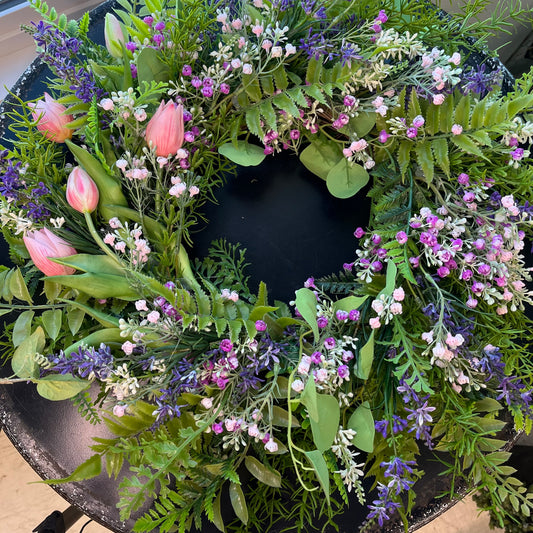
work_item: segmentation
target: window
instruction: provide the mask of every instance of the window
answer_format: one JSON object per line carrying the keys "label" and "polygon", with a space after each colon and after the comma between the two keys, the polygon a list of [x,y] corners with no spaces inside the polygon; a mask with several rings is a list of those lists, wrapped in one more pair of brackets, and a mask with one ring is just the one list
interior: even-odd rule
{"label": "window", "polygon": [[20,4],[24,3],[24,0],[0,0],[0,13],[6,10],[14,7]]}

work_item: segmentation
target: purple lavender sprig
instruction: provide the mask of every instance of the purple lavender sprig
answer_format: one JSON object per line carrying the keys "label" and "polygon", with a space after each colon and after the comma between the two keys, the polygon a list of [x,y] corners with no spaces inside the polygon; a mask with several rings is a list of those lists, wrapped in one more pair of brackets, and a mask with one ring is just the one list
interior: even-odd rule
{"label": "purple lavender sprig", "polygon": [[70,374],[75,377],[79,376],[83,378],[90,379],[94,377],[102,380],[108,378],[112,372],[113,357],[110,347],[102,343],[98,349],[91,347],[80,347],[78,350],[67,355],[61,350],[58,355],[53,354],[46,357],[50,365],[43,370],[44,374],[58,373],[63,375]]}
{"label": "purple lavender sprig", "polygon": [[34,27],[33,36],[36,43],[42,50],[39,57],[52,68],[56,75],[74,91],[76,96],[85,103],[92,102],[94,95],[99,100],[105,95],[104,91],[97,86],[93,74],[84,66],[76,67],[74,62],[80,49],[81,43],[78,39],[69,36],[63,31],[41,21],[36,24],[32,22]]}
{"label": "purple lavender sprig", "polygon": [[531,417],[533,413],[532,405],[532,392],[520,378],[505,373],[506,366],[502,359],[503,356],[499,348],[491,345],[486,345],[483,351],[483,357],[472,361],[472,365],[475,369],[485,373],[487,383],[493,381],[496,383],[497,400],[505,400],[506,404],[511,408],[516,408],[520,410],[524,416]]}
{"label": "purple lavender sprig", "polygon": [[399,457],[392,457],[390,461],[379,464],[384,470],[384,478],[388,480],[387,484],[378,483],[378,498],[371,503],[368,507],[370,510],[366,520],[377,519],[379,526],[382,527],[385,521],[390,519],[391,514],[400,507],[400,503],[395,501],[402,492],[410,490],[414,482],[409,476],[413,471],[412,466],[416,465],[415,461],[405,461]]}
{"label": "purple lavender sprig", "polygon": [[42,204],[42,197],[50,193],[49,189],[41,181],[34,187],[29,187],[24,177],[24,170],[20,161],[16,161],[8,157],[8,151],[4,150],[0,152],[0,194],[15,205],[21,210],[26,212],[27,217],[35,222],[38,222],[48,218],[51,214]]}

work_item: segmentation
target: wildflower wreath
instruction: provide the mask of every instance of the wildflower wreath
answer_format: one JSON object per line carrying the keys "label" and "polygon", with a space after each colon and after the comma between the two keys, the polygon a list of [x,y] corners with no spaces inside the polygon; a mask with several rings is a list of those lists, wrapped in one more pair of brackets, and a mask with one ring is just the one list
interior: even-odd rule
{"label": "wildflower wreath", "polygon": [[[15,266],[0,271],[2,310],[17,312],[5,332],[13,377],[5,382],[32,381],[42,396],[56,401],[71,398],[90,422],[104,422],[117,437],[95,439],[91,457],[63,482],[99,475],[103,467],[114,477],[127,465],[131,472],[119,484],[121,517],[138,516],[134,531],[187,531],[205,517],[219,529],[268,531],[280,519],[305,532],[319,515],[332,525],[351,494],[369,509],[364,529],[411,510],[422,469],[416,462],[422,447],[445,453],[444,472],[488,493],[489,505],[502,524],[510,502],[516,515],[530,515],[533,499],[506,463],[509,456],[496,434],[505,424],[500,415],[510,413],[517,429],[532,429],[530,323],[524,311],[531,302],[523,250],[532,223],[530,151],[533,74],[526,74],[502,92],[503,68],[493,61],[483,39],[505,22],[503,8],[489,21],[475,22],[481,1],[468,4],[463,18],[447,17],[428,3],[411,0],[240,0],[118,0],[118,8],[105,19],[105,47],[88,39],[89,15],[70,22],[40,0],[30,0],[44,20],[27,27],[52,73],[46,95],[34,102],[16,101],[8,115],[14,144],[0,153],[2,227]],[[305,281],[291,302],[269,301],[266,282],[249,288],[243,249],[218,240],[205,258],[187,257],[204,206],[238,166],[257,166],[282,151],[296,152],[302,164],[325,183],[324,193],[347,199],[366,187],[372,213],[367,228],[345,228],[357,238],[338,274]],[[221,503],[228,495],[233,510],[223,523]],[[156,502],[140,517],[138,508],[154,497]],[[467,62],[481,53],[487,63]]]}

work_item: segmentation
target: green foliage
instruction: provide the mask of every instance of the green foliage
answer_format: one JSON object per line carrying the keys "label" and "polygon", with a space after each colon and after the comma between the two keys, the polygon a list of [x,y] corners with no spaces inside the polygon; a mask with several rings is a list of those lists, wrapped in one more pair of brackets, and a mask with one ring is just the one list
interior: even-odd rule
{"label": "green foliage", "polygon": [[250,298],[251,296],[248,286],[248,282],[249,276],[245,275],[245,270],[250,264],[246,262],[245,255],[246,249],[240,249],[240,243],[235,244],[227,243],[223,238],[212,242],[208,252],[208,256],[200,263],[197,259],[196,265],[196,269],[200,276],[208,281],[220,289],[225,288],[235,291],[245,298]]}
{"label": "green foliage", "polygon": [[92,425],[98,424],[102,422],[100,415],[97,408],[95,406],[92,398],[87,391],[82,391],[72,398],[72,403],[77,409],[79,414]]}

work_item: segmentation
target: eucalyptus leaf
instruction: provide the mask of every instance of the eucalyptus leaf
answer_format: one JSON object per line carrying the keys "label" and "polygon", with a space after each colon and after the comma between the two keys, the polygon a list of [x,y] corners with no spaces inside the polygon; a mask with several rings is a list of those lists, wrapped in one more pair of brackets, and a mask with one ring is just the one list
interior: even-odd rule
{"label": "eucalyptus leaf", "polygon": [[154,48],[146,47],[142,49],[137,58],[137,75],[139,84],[145,81],[149,83],[152,81],[161,82],[167,82],[169,79],[168,66],[159,59],[157,51]]}
{"label": "eucalyptus leaf", "polygon": [[369,377],[374,357],[374,332],[373,330],[368,340],[365,344],[359,351],[357,362],[355,369],[355,375],[359,378],[365,380]]}
{"label": "eucalyptus leaf", "polygon": [[83,322],[85,314],[84,310],[74,307],[73,307],[68,310],[67,315],[67,320],[70,331],[74,335],[78,332]]}
{"label": "eucalyptus leaf", "polygon": [[364,167],[356,163],[351,163],[344,157],[328,172],[326,181],[329,192],[335,197],[345,199],[353,196],[369,182],[369,175]]}
{"label": "eucalyptus leaf", "polygon": [[12,336],[12,342],[14,347],[20,346],[22,342],[31,335],[31,328],[32,322],[34,315],[34,311],[28,310],[21,313],[17,318],[14,324]]}
{"label": "eucalyptus leaf", "polygon": [[230,500],[234,511],[238,518],[246,525],[248,522],[249,515],[247,506],[242,488],[238,484],[231,482],[229,488]]}
{"label": "eucalyptus leaf", "polygon": [[301,395],[299,399],[302,404],[306,407],[309,417],[317,423],[319,419],[319,415],[317,399],[318,393],[317,395],[314,379],[311,377],[307,382]]}
{"label": "eucalyptus leaf", "polygon": [[307,288],[301,288],[296,291],[295,305],[302,317],[312,329],[315,339],[318,339],[319,335],[317,320],[317,298],[313,291]]}
{"label": "eucalyptus leaf", "polygon": [[289,427],[289,415],[290,417],[290,422],[292,427],[299,427],[300,425],[298,421],[294,415],[290,415],[288,411],[278,406],[272,406],[272,411],[270,419],[272,424],[279,427]]}
{"label": "eucalyptus leaf", "polygon": [[90,386],[88,381],[76,378],[71,375],[54,374],[43,377],[37,381],[37,392],[43,397],[49,400],[56,401],[65,400],[73,397]]}
{"label": "eucalyptus leaf", "polygon": [[352,441],[353,445],[361,450],[369,453],[373,452],[374,446],[375,427],[371,409],[368,401],[364,401],[352,414],[348,422],[347,428],[357,432]]}
{"label": "eucalyptus leaf", "polygon": [[376,123],[376,112],[360,112],[359,115],[350,119],[349,124],[350,128],[356,133],[359,138],[362,138],[370,132]]}
{"label": "eucalyptus leaf", "polygon": [[39,326],[36,329],[32,335],[28,337],[18,346],[13,355],[11,363],[13,371],[19,378],[27,378],[29,379],[38,377],[39,373],[39,369],[35,359],[35,354],[42,351],[45,345],[45,337],[43,329]]}
{"label": "eucalyptus leaf", "polygon": [[257,479],[262,483],[272,487],[277,488],[281,487],[281,475],[277,471],[269,469],[258,460],[254,457],[250,456],[245,456],[245,465],[249,472]]}
{"label": "eucalyptus leaf", "polygon": [[53,310],[48,310],[44,311],[41,317],[42,323],[45,330],[48,335],[51,339],[55,341],[58,336],[61,329],[62,319],[63,315],[63,311],[59,309],[55,309]]}
{"label": "eucalyptus leaf", "polygon": [[324,491],[328,505],[330,501],[330,490],[329,471],[326,463],[321,452],[318,450],[304,452],[314,469],[318,479]]}
{"label": "eucalyptus leaf", "polygon": [[223,533],[225,532],[225,529],[221,511],[221,492],[220,490],[214,501],[213,506],[213,523],[218,530]]}
{"label": "eucalyptus leaf", "polygon": [[18,267],[14,272],[9,279],[9,288],[13,296],[20,300],[25,301],[31,304],[33,303],[32,299],[28,291],[26,284],[22,275]]}
{"label": "eucalyptus leaf", "polygon": [[368,299],[368,295],[366,295],[361,297],[351,296],[346,297],[336,301],[332,304],[335,311],[341,310],[348,312],[355,309],[359,309],[364,302]]}
{"label": "eucalyptus leaf", "polygon": [[330,395],[322,394],[317,394],[317,404],[318,420],[310,419],[314,443],[320,452],[324,452],[330,449],[333,443],[339,427],[340,415],[340,409],[339,404],[336,398]]}
{"label": "eucalyptus leaf", "polygon": [[311,142],[300,154],[300,160],[307,169],[325,181],[329,173],[344,157],[337,143],[329,140],[323,137],[319,137]]}
{"label": "eucalyptus leaf", "polygon": [[263,149],[256,145],[254,145],[242,140],[238,140],[235,142],[229,142],[224,144],[219,147],[219,153],[235,163],[242,166],[257,166],[264,160],[266,156]]}

